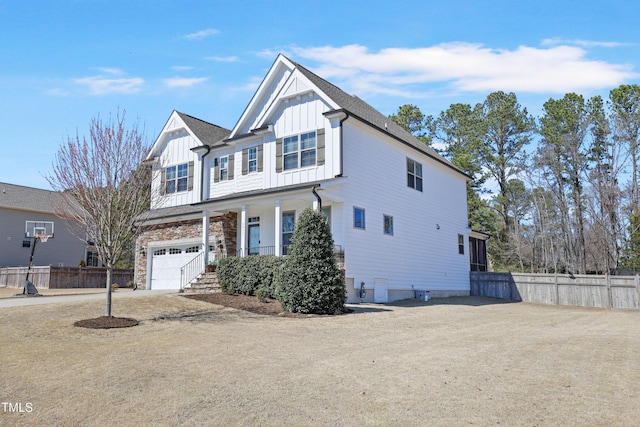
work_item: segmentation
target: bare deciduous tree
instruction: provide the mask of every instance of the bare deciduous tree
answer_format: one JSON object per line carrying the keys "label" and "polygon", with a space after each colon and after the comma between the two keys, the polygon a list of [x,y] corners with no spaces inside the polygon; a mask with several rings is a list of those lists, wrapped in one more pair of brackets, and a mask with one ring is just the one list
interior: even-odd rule
{"label": "bare deciduous tree", "polygon": [[128,128],[125,122],[125,112],[118,111],[114,119],[111,115],[105,123],[99,116],[91,120],[88,139],[77,134],[73,137],[69,136],[57,152],[53,165],[53,173],[46,178],[54,190],[61,192],[62,200],[56,208],[58,215],[73,223],[80,224],[83,229],[79,239],[93,242],[100,260],[107,269],[107,290],[106,316],[111,317],[111,273],[116,264],[130,247],[135,236],[138,218],[149,208],[150,186],[150,172],[141,164],[149,149],[145,136],[136,123]]}

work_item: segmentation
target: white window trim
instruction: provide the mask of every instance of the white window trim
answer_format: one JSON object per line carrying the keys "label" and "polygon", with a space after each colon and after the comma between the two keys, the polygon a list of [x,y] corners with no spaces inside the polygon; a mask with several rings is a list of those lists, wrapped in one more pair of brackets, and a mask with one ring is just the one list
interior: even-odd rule
{"label": "white window trim", "polygon": [[[283,138],[282,149],[282,170],[285,171],[317,166],[317,131],[313,131],[311,132],[306,132],[290,136]],[[302,153],[314,151],[314,160],[313,164],[306,165],[302,166]],[[302,137],[306,135],[313,135],[314,141],[314,146],[311,148],[302,149]],[[296,145],[297,147],[295,151],[286,152],[286,141],[293,138],[297,141]],[[297,161],[295,167],[287,167],[286,157],[291,155],[296,154]]]}
{"label": "white window trim", "polygon": [[[258,147],[252,147],[247,150],[248,161],[248,173],[256,173],[258,170]],[[252,152],[253,154],[253,159],[252,156]],[[252,166],[253,164],[253,168],[252,170]]]}
{"label": "white window trim", "polygon": [[[354,206],[353,209],[353,228],[359,230],[366,230],[366,211],[365,209],[360,207]],[[356,224],[356,210],[358,210],[362,211],[362,218],[363,222],[362,227],[358,227]]]}
{"label": "white window trim", "polygon": [[[228,179],[229,165],[229,155],[220,157],[220,161],[219,178],[220,181],[227,181]],[[226,167],[223,167],[223,161],[226,161]]]}
{"label": "white window trim", "polygon": [[[394,236],[394,231],[393,216],[385,214],[383,214],[383,234],[389,236]],[[390,232],[387,232],[386,225],[386,221],[388,217],[390,220]]]}
{"label": "white window trim", "polygon": [[[411,188],[417,191],[423,192],[424,185],[423,174],[423,167],[422,163],[407,157],[407,177],[411,175],[412,179],[413,185],[410,185],[407,178],[407,187]],[[409,172],[409,162],[413,163],[413,172]],[[418,178],[420,181],[420,189],[417,188]],[[420,166],[420,174],[417,173],[418,165]]]}
{"label": "white window trim", "polygon": [[[165,194],[172,194],[186,192],[188,191],[189,183],[189,161],[184,163],[177,164],[166,167],[163,171],[164,177],[164,190]],[[186,166],[186,173],[182,176],[179,175],[179,171],[181,166]],[[174,169],[174,178],[169,179],[168,174],[170,169]],[[179,181],[184,180],[184,189],[179,191]],[[169,191],[169,187],[170,183],[173,183],[173,191]]]}

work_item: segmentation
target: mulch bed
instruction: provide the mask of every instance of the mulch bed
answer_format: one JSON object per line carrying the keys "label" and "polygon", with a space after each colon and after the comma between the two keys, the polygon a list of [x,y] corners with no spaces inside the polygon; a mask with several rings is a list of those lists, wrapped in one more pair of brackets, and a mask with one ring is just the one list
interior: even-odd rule
{"label": "mulch bed", "polygon": [[97,318],[81,320],[74,323],[75,326],[80,327],[95,329],[100,329],[123,328],[136,326],[139,324],[138,320],[130,318],[114,317],[102,316]]}
{"label": "mulch bed", "polygon": [[184,295],[184,297],[210,303],[229,307],[254,313],[264,315],[287,317],[308,317],[308,315],[299,313],[292,313],[284,310],[280,302],[276,300],[267,298],[264,303],[257,298],[258,297],[238,294],[231,295],[222,293],[211,293],[209,294],[202,294]]}

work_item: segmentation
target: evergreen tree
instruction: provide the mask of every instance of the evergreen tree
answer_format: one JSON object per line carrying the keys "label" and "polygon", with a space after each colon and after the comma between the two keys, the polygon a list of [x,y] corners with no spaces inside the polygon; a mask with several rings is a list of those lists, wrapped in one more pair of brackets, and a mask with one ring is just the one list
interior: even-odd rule
{"label": "evergreen tree", "polygon": [[346,300],[346,289],[342,274],[335,262],[333,252],[334,244],[326,218],[319,212],[307,208],[302,213],[297,221],[288,251],[288,255],[282,268],[276,278],[276,294],[284,309],[293,312],[321,314],[337,314],[342,311]]}

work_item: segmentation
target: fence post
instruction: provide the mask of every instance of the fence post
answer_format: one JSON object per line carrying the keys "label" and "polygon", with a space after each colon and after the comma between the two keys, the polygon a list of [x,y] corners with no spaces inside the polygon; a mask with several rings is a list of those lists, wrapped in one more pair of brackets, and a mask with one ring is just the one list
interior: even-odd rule
{"label": "fence post", "polygon": [[556,305],[559,305],[559,299],[558,282],[557,271],[554,271],[554,277],[555,291],[556,301]]}
{"label": "fence post", "polygon": [[605,274],[606,284],[607,291],[608,305],[607,309],[612,309],[613,307],[612,297],[611,288],[611,283],[609,274]]}
{"label": "fence post", "polygon": [[638,299],[636,301],[636,307],[638,307],[640,303],[640,273],[636,273],[634,278],[634,282],[636,287],[636,291]]}

